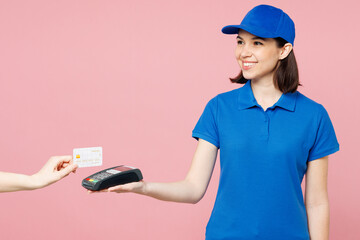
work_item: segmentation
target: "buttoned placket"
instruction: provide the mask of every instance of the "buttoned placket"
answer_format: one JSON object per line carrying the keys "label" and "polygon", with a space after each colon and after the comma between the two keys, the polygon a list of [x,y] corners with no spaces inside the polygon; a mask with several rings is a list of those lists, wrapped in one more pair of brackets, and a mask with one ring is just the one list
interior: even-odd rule
{"label": "buttoned placket", "polygon": [[269,133],[270,128],[271,116],[273,109],[273,107],[270,107],[268,108],[264,111],[262,107],[260,105],[256,104],[258,108],[259,112],[260,110],[263,116],[263,123],[261,127],[261,136],[260,134],[261,139],[266,140],[268,140],[270,132]]}

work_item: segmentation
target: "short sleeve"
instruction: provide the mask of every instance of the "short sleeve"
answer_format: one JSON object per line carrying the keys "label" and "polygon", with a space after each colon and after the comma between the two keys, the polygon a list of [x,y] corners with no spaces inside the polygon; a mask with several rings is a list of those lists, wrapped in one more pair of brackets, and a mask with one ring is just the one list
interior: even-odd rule
{"label": "short sleeve", "polygon": [[217,123],[217,97],[215,97],[209,101],[206,106],[195,127],[192,132],[192,137],[196,139],[197,141],[200,138],[209,142],[216,146],[218,148],[220,147],[219,144],[218,126]]}
{"label": "short sleeve", "polygon": [[325,108],[321,105],[320,106],[320,114],[319,118],[317,131],[315,141],[313,145],[310,150],[308,160],[309,161],[315,160],[321,158],[339,151],[339,143],[338,143],[334,128],[331,121],[329,116]]}

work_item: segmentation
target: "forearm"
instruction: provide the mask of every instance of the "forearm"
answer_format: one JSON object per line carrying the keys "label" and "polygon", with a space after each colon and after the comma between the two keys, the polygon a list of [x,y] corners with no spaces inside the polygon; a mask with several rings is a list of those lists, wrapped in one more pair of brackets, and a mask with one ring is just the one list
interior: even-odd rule
{"label": "forearm", "polygon": [[143,181],[129,183],[108,188],[105,192],[114,192],[118,193],[131,192],[149,196],[160,200],[187,203],[196,203],[201,200],[207,189],[212,173],[215,164],[218,148],[205,140],[199,139],[199,143],[196,150],[189,170],[184,180],[176,182],[164,183],[145,182]]}
{"label": "forearm", "polygon": [[183,181],[167,183],[160,183],[146,182],[145,185],[144,190],[141,194],[165,201],[179,202],[188,203],[196,203],[202,198],[203,194],[190,182],[184,179]]}
{"label": "forearm", "polygon": [[26,175],[22,174],[10,173],[4,172],[0,172],[0,192],[10,192],[24,190],[32,190],[38,188],[36,182],[33,178],[33,176]]}
{"label": "forearm", "polygon": [[328,240],[329,238],[329,229],[330,215],[329,204],[328,202],[320,205],[311,206],[307,206],[306,209],[308,217],[308,222],[310,237],[311,240]]}

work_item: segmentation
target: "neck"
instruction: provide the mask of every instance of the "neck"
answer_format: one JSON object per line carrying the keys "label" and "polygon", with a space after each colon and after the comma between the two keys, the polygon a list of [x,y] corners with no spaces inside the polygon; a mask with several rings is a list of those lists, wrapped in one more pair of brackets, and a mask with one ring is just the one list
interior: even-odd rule
{"label": "neck", "polygon": [[259,104],[264,103],[275,102],[281,97],[282,93],[274,84],[273,82],[273,78],[269,78],[263,79],[265,78],[261,79],[255,79],[251,80],[251,87],[255,98]]}

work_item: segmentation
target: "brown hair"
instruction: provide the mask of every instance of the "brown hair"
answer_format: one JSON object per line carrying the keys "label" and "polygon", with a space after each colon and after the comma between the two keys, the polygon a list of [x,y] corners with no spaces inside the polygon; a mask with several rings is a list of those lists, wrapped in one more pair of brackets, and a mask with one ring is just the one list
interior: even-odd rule
{"label": "brown hair", "polygon": [[[298,86],[302,86],[299,81],[299,77],[297,64],[293,49],[286,58],[280,60],[280,64],[275,71],[274,76],[274,85],[278,87],[281,92],[285,93],[292,92],[292,93],[296,91]],[[248,80],[244,78],[241,71],[235,78],[230,78],[231,83],[236,83],[245,84]],[[279,37],[275,39],[279,48],[283,47],[287,42],[287,41]]]}

